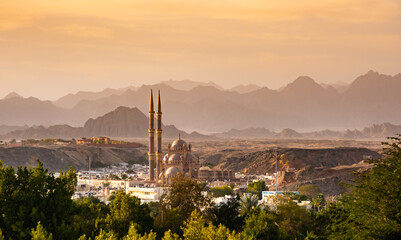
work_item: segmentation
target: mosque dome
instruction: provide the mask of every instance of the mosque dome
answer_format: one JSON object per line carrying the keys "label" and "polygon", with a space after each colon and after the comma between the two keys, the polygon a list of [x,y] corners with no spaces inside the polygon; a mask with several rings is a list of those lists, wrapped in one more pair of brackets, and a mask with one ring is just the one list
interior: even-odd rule
{"label": "mosque dome", "polygon": [[172,177],[180,173],[180,170],[178,168],[174,167],[171,167],[167,169],[165,175],[165,176],[169,178],[170,177]]}
{"label": "mosque dome", "polygon": [[169,163],[173,161],[180,161],[181,159],[181,155],[177,153],[173,153],[175,154],[171,154],[168,159],[168,161]]}
{"label": "mosque dome", "polygon": [[174,140],[172,144],[171,145],[172,148],[176,147],[179,148],[184,148],[184,146],[187,146],[187,143],[183,140],[179,138],[179,139]]}

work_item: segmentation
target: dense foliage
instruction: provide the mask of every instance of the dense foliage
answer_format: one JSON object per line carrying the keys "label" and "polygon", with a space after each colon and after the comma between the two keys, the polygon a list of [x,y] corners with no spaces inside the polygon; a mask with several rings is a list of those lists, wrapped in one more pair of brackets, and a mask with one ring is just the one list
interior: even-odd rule
{"label": "dense foliage", "polygon": [[[384,145],[384,158],[369,160],[374,168],[362,173],[357,173],[358,178],[350,188],[350,192],[334,202],[326,203],[324,197],[316,187],[310,185],[300,188],[301,195],[287,194],[280,198],[274,198],[274,208],[258,204],[258,195],[267,188],[260,182],[250,184],[246,195],[231,198],[228,202],[217,205],[212,204],[211,198],[203,193],[206,189],[204,185],[180,175],[174,178],[168,192],[161,199],[159,203],[141,204],[140,200],[121,191],[115,193],[108,205],[95,198],[72,199],[76,182],[76,173],[70,169],[67,173],[63,172],[57,178],[47,172],[39,161],[36,168],[21,167],[15,170],[0,163],[0,240],[9,239],[69,239],[122,240],[137,239],[149,240],[162,239],[167,240],[180,239],[310,239],[401,239],[401,137],[394,137]],[[315,207],[311,210],[305,210],[295,203],[309,198]],[[217,190],[224,192],[228,186]]]}

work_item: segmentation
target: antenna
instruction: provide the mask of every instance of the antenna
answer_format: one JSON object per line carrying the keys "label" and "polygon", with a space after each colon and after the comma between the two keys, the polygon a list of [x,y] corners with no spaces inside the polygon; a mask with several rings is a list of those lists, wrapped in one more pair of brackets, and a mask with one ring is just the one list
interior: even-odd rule
{"label": "antenna", "polygon": [[89,156],[88,164],[89,176],[89,184],[88,182],[89,188],[89,193],[91,190],[91,185],[90,187],[91,177],[91,156]]}
{"label": "antenna", "polygon": [[278,174],[278,154],[279,153],[275,152],[276,164],[276,177],[275,175],[276,179],[276,194],[277,196],[278,186],[278,178],[277,180]]}

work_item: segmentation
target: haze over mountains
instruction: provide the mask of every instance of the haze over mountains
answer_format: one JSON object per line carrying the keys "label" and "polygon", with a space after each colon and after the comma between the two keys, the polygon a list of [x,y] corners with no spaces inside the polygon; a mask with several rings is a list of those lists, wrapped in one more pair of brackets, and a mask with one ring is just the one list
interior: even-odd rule
{"label": "haze over mountains", "polygon": [[[72,127],[66,124],[60,125],[55,125],[47,127],[42,126],[38,126],[19,128],[8,128],[9,132],[4,132],[7,130],[4,126],[0,126],[0,130],[3,132],[0,139],[31,139],[62,138],[75,138],[101,136],[128,138],[148,138],[148,126],[149,122],[148,117],[137,108],[119,107],[115,110],[95,119],[90,119],[86,121],[83,127]],[[183,131],[179,130],[173,125],[163,125],[163,136],[167,138],[176,138],[180,133],[183,138],[200,139],[207,139],[211,137],[204,135],[202,135],[196,132],[189,134]]]}
{"label": "haze over mountains", "polygon": [[[201,84],[187,80],[183,82],[175,81],[169,81],[151,86],[147,85],[138,88],[116,89],[107,89],[101,92],[82,92],[67,95],[53,102],[40,100],[34,97],[23,98],[15,94],[10,95],[0,101],[0,125],[22,126],[67,124],[76,127],[84,127],[85,122],[90,118],[96,118],[114,110],[120,106],[135,107],[144,113],[148,113],[148,105],[150,88],[161,90],[163,119],[166,124],[173,124],[180,129],[200,130],[210,132],[224,132],[231,129],[264,128],[270,131],[278,131],[289,128],[304,132],[326,129],[342,130],[359,128],[387,122],[394,124],[401,124],[401,95],[399,91],[401,87],[401,74],[389,76],[370,71],[354,80],[341,94],[336,88],[330,86],[324,87],[308,77],[300,77],[279,91],[251,85],[225,90],[212,83]],[[288,132],[284,134],[296,134]]]}

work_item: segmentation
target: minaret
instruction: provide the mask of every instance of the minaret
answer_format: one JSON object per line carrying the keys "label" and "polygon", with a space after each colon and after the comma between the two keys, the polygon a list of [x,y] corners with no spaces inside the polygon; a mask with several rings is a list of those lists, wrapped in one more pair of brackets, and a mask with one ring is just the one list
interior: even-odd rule
{"label": "minaret", "polygon": [[158,93],[157,113],[156,114],[157,126],[156,133],[157,140],[156,159],[156,175],[157,173],[156,179],[160,179],[159,178],[161,172],[162,166],[162,115],[161,108],[160,89],[158,92]]}
{"label": "minaret", "polygon": [[154,172],[155,162],[154,135],[155,131],[154,126],[154,113],[155,115],[153,104],[153,93],[151,88],[150,102],[149,119],[149,150],[148,154],[149,158],[149,181],[154,181]]}

